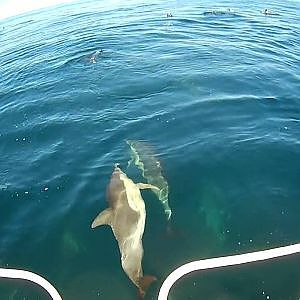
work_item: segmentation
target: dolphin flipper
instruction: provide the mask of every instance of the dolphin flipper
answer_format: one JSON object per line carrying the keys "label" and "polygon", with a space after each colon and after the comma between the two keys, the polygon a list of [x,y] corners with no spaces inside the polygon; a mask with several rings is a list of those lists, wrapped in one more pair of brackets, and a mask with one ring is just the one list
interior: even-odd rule
{"label": "dolphin flipper", "polygon": [[112,210],[113,209],[109,208],[107,209],[106,209],[100,213],[98,215],[94,220],[91,226],[91,228],[94,228],[98,226],[105,225],[110,225],[111,223],[112,214]]}
{"label": "dolphin flipper", "polygon": [[157,187],[151,184],[139,183],[137,183],[136,186],[140,189],[153,189],[159,191],[161,190]]}
{"label": "dolphin flipper", "polygon": [[134,160],[132,159],[130,159],[127,164],[127,168],[129,168],[134,162]]}

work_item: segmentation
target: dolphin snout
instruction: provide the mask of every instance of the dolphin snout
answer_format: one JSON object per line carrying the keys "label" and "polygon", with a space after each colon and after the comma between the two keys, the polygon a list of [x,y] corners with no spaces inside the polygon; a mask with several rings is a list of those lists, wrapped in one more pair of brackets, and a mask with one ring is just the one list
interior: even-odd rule
{"label": "dolphin snout", "polygon": [[117,172],[118,174],[118,172],[123,173],[120,167],[120,163],[115,163],[114,165],[114,169],[113,173]]}

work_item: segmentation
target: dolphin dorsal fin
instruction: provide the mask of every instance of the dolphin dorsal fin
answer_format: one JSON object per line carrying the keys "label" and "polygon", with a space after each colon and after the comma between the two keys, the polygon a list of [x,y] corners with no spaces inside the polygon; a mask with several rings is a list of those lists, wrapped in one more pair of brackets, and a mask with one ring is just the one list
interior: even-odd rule
{"label": "dolphin dorsal fin", "polygon": [[98,226],[105,225],[111,225],[112,211],[112,210],[113,209],[110,208],[106,209],[100,213],[98,215],[94,220],[91,226],[91,228],[94,228]]}

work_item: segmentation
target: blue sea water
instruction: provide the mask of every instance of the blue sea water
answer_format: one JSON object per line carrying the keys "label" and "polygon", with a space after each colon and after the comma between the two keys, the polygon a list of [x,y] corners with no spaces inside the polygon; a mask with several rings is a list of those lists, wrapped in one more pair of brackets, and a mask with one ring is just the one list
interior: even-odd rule
{"label": "blue sea water", "polygon": [[[145,232],[143,237],[144,251],[143,267],[146,274],[155,275],[158,279],[146,295],[146,299],[155,299],[162,281],[173,269],[191,260],[265,249],[300,242],[300,62],[300,2],[296,1],[192,1],[157,1],[80,1],[45,9],[0,21],[0,267],[23,268],[43,275],[57,287],[65,300],[94,299],[136,299],[136,290],[121,268],[117,244],[109,227],[90,229],[91,222],[98,213],[106,207],[105,191],[114,165],[117,161],[135,182],[144,181],[139,170],[127,166],[130,155],[125,139],[146,140],[157,153],[170,189],[169,201],[173,212],[171,222],[167,224],[161,205],[150,191],[143,191],[147,212]],[[300,280],[299,255],[264,263],[193,274],[180,281],[171,292],[170,299],[274,299],[297,300],[300,296]],[[48,299],[43,292],[27,283],[0,280],[0,299]],[[266,16],[261,13],[265,7],[277,14]],[[227,13],[221,14],[204,14],[214,9]],[[172,229],[172,237],[167,234],[169,224]],[[167,19],[167,12],[174,16]]]}

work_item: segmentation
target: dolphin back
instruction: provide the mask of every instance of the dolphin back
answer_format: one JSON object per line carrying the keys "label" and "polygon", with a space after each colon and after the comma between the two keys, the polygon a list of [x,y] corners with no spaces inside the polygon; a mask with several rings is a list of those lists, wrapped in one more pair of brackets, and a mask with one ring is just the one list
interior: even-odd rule
{"label": "dolphin back", "polygon": [[132,282],[138,287],[139,299],[143,299],[148,287],[156,278],[152,276],[143,276],[142,264],[143,252],[142,238],[144,231],[146,214],[144,201],[139,190],[149,188],[158,189],[150,184],[139,183],[135,183],[116,165],[107,188],[107,194],[109,207],[98,214],[92,223],[91,227],[94,228],[98,226],[106,225],[110,226],[117,241],[120,251],[122,268]]}

